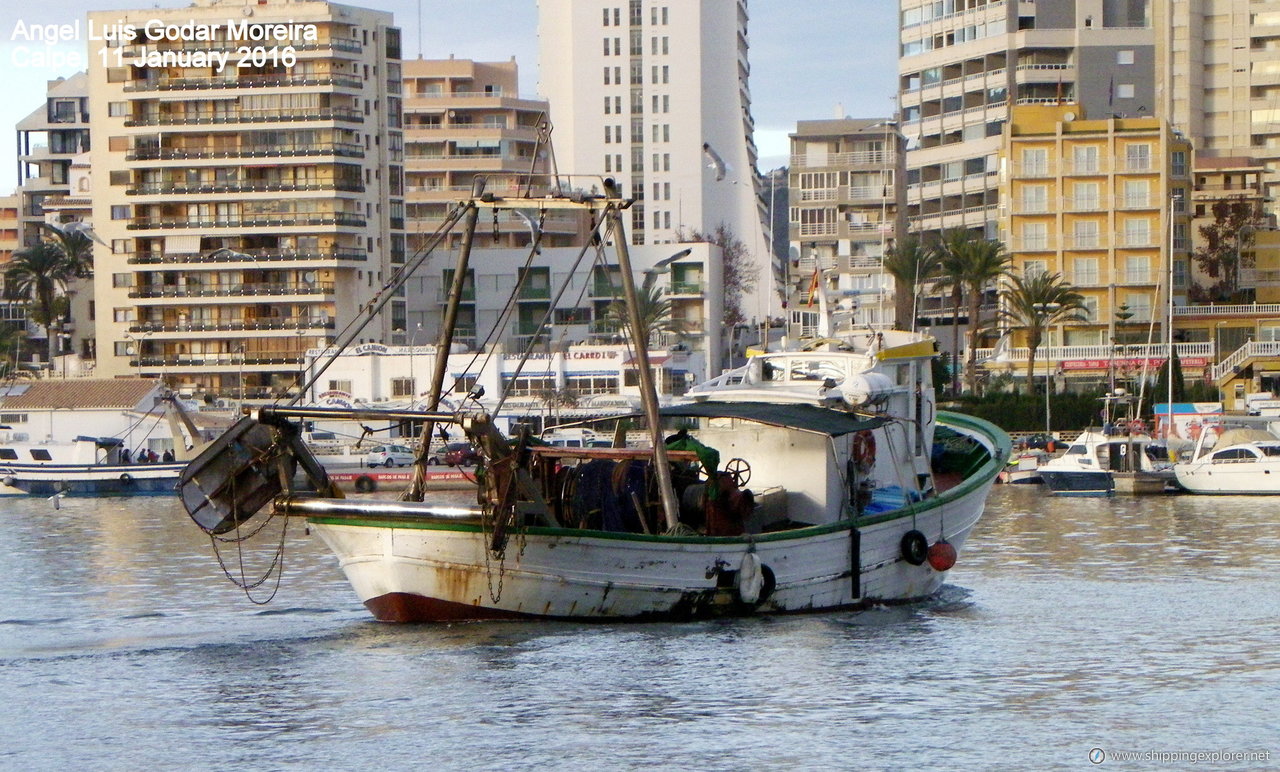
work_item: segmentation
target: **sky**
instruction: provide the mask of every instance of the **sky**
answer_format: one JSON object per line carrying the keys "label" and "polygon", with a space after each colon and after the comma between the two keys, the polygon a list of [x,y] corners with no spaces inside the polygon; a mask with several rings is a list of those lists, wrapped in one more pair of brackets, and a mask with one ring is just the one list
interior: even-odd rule
{"label": "sky", "polygon": [[[749,0],[750,83],[761,172],[787,163],[787,137],[798,121],[839,117],[886,118],[892,113],[896,71],[896,2],[887,0]],[[446,58],[450,55],[482,61],[502,61],[514,56],[519,64],[522,96],[537,96],[537,0],[356,0],[347,4],[392,12],[403,33],[403,57]],[[190,2],[123,2],[72,0],[43,0],[37,3],[3,0],[0,6],[0,82],[6,94],[0,108],[0,154],[0,195],[8,193],[17,183],[14,124],[43,105],[46,82],[87,67],[87,44],[84,40],[48,45],[21,39],[20,27],[78,24],[83,36],[87,11],[155,7],[184,7]]]}

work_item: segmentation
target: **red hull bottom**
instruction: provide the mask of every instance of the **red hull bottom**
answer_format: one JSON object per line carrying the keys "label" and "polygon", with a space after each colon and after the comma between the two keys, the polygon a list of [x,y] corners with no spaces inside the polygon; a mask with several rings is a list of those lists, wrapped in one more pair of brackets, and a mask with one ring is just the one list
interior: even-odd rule
{"label": "red hull bottom", "polygon": [[531,615],[429,598],[417,594],[396,592],[382,595],[365,601],[365,605],[378,621],[401,623],[532,619]]}

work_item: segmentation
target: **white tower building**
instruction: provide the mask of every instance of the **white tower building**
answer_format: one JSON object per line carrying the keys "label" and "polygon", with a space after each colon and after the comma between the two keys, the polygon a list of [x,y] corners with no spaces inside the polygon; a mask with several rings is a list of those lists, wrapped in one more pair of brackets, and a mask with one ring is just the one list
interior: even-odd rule
{"label": "white tower building", "polygon": [[743,300],[742,313],[747,320],[766,312],[759,293],[768,289],[768,250],[759,195],[750,101],[746,0],[539,0],[540,92],[550,103],[556,157],[561,174],[614,177],[637,203],[631,208],[630,235],[634,244],[673,243],[697,230],[707,234],[723,224],[743,243],[753,259],[758,291]]}

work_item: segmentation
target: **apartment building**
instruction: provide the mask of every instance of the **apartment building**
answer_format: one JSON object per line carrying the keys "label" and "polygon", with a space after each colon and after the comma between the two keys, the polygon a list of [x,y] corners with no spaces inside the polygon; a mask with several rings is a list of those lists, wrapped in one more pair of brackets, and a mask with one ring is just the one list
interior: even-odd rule
{"label": "apartment building", "polygon": [[[97,234],[110,245],[95,252],[100,374],[158,376],[185,392],[271,397],[294,389],[306,349],[324,346],[380,296],[382,285],[405,259],[400,39],[390,14],[326,2],[263,0],[199,0],[189,7],[89,13],[96,28],[132,25],[141,32],[152,21],[208,29],[213,39],[109,40],[106,55],[92,57],[88,80],[93,133],[93,220]],[[364,332],[363,341],[390,339],[392,330],[406,328],[404,297],[396,297]],[[262,56],[217,70],[188,53],[230,51],[268,41]],[[145,49],[170,55],[158,64],[132,65]]]}
{"label": "apartment building", "polygon": [[1154,3],[1159,45],[1157,51],[1157,100],[1162,114],[1191,139],[1201,157],[1253,157],[1268,170],[1264,180],[1266,210],[1274,216],[1280,180],[1280,11],[1274,4],[1248,0],[1164,0]]}
{"label": "apartment building", "polygon": [[90,150],[90,118],[87,74],[82,72],[69,77],[48,81],[45,102],[16,125],[19,192],[22,201],[19,238],[22,244],[29,246],[43,239],[42,225],[46,220],[43,202],[48,198],[65,196],[71,192],[71,167],[74,160]]}
{"label": "apartment building", "polygon": [[905,161],[902,137],[892,119],[845,119],[800,121],[790,137],[789,197],[789,232],[791,261],[787,297],[793,323],[807,329],[816,325],[810,301],[820,282],[825,282],[829,296],[848,305],[856,324],[893,326],[893,280],[882,269],[885,252],[903,230],[900,180]]}
{"label": "apartment building", "polygon": [[[550,187],[549,109],[546,101],[519,97],[517,62],[481,62],[452,58],[443,60],[410,60],[403,63],[404,99],[406,234],[411,254],[427,242],[456,203],[470,196],[476,177],[483,178],[486,191],[502,197],[541,197]],[[569,212],[542,213],[532,206],[523,216],[504,211],[495,222],[483,222],[484,245],[512,247],[530,244],[536,227],[542,232],[542,245],[550,247],[581,242],[585,218]],[[461,238],[460,230],[443,242],[454,247]],[[411,326],[423,320],[410,318]]]}
{"label": "apartment building", "polygon": [[[549,247],[531,260],[528,248],[475,248],[472,253],[453,340],[472,350],[487,350],[497,343],[510,353],[523,352],[532,344],[537,352],[557,351],[570,344],[611,344],[623,341],[623,332],[610,318],[607,309],[621,297],[622,277],[611,247]],[[629,250],[638,288],[649,278],[670,304],[670,316],[677,330],[651,335],[650,346],[681,362],[675,371],[682,384],[704,380],[719,372],[721,352],[728,333],[723,324],[722,262],[719,248],[707,242],[640,246]],[[423,279],[410,279],[411,318],[425,318],[410,334],[413,344],[435,343],[442,317],[442,306],[456,269],[450,265],[431,264]],[[503,314],[514,294],[514,308]]]}
{"label": "apartment building", "polygon": [[[767,267],[769,250],[762,222],[765,214],[760,200],[750,96],[746,0],[726,0],[714,3],[667,0],[539,0],[540,92],[550,103],[559,170],[579,177],[581,186],[589,188],[603,177],[617,178],[626,194],[637,201],[630,209],[628,234],[634,244],[675,243],[695,230],[710,232],[723,223],[743,242],[760,268]],[[747,318],[765,312],[761,293],[769,283],[765,273],[755,295],[742,304]]]}
{"label": "apartment building", "polygon": [[26,327],[26,310],[23,302],[9,300],[7,293],[3,292],[5,279],[4,274],[15,250],[19,249],[21,245],[19,238],[19,214],[21,210],[21,197],[17,194],[0,197],[0,325],[19,327]]}
{"label": "apartment building", "polygon": [[1164,341],[1171,276],[1174,305],[1186,305],[1189,285],[1190,143],[1163,121],[1153,117],[1088,119],[1079,115],[1077,106],[1016,106],[1005,129],[1003,155],[1006,160],[1000,176],[1003,211],[1000,235],[1012,257],[1013,271],[1025,277],[1046,273],[1058,273],[1086,298],[1087,321],[1054,327],[1046,337],[1045,346],[1096,346],[1146,342],[1154,330],[1154,341]]}
{"label": "apartment building", "polygon": [[899,111],[902,131],[908,142],[906,166],[908,229],[932,235],[951,228],[971,229],[995,238],[999,216],[999,156],[1005,126],[1015,105],[1072,104],[1079,115],[1133,117],[1155,115],[1154,66],[1156,36],[1151,7],[1153,0],[1069,0],[1035,3],[1006,0],[902,0],[900,7]]}

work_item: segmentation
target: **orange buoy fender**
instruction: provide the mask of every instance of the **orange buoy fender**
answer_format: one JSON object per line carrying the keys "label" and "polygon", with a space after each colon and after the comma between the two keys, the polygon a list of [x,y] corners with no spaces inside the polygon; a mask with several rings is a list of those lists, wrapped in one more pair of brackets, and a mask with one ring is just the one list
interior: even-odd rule
{"label": "orange buoy fender", "polygon": [[947,571],[954,566],[957,560],[957,552],[954,546],[943,538],[929,547],[927,553],[928,562],[933,569],[939,572]]}
{"label": "orange buoy fender", "polygon": [[912,565],[918,566],[923,564],[927,558],[928,546],[927,540],[924,534],[918,530],[913,529],[904,534],[900,543],[900,550],[903,560]]}

